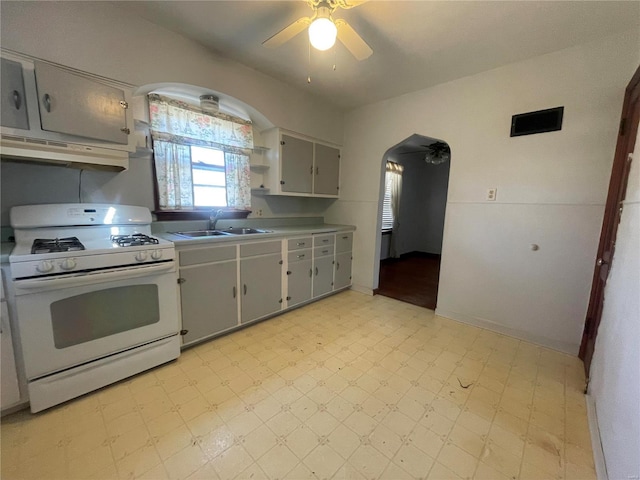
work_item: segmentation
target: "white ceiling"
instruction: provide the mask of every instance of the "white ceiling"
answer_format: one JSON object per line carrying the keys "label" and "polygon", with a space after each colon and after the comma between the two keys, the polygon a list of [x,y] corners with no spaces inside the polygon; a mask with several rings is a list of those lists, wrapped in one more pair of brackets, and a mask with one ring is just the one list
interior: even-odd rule
{"label": "white ceiling", "polygon": [[[308,38],[305,31],[276,50],[263,47],[262,42],[298,18],[311,15],[312,11],[305,1],[141,1],[111,2],[119,7],[194,40],[222,56],[230,58],[299,88],[308,90],[346,109],[407,93],[518,61],[583,43],[640,25],[640,1],[369,1],[351,10],[337,10],[332,17],[346,19],[374,50],[373,55],[364,61],[357,62],[341,44],[326,53],[312,50],[310,68]],[[307,76],[310,71],[311,83],[307,85]],[[332,69],[335,58],[336,70]]]}

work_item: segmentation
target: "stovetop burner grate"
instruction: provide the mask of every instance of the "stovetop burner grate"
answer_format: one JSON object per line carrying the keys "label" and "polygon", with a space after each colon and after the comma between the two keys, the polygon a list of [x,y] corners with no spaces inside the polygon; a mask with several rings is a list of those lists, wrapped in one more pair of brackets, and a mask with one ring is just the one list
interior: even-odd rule
{"label": "stovetop burner grate", "polygon": [[140,233],[129,235],[111,235],[111,241],[119,246],[124,247],[130,246],[153,245],[158,244],[159,240],[153,237]]}
{"label": "stovetop burner grate", "polygon": [[85,250],[84,246],[77,237],[66,237],[68,238],[44,239],[35,239],[32,245],[31,252],[33,254],[52,253],[59,252],[76,251]]}

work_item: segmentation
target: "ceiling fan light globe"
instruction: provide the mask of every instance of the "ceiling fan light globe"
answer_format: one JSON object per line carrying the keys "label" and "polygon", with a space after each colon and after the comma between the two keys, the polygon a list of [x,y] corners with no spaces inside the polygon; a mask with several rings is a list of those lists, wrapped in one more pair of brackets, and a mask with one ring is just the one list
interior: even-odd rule
{"label": "ceiling fan light globe", "polygon": [[310,42],[312,46],[318,50],[324,51],[330,48],[335,44],[337,32],[337,28],[333,21],[328,18],[316,18],[311,24],[308,29]]}

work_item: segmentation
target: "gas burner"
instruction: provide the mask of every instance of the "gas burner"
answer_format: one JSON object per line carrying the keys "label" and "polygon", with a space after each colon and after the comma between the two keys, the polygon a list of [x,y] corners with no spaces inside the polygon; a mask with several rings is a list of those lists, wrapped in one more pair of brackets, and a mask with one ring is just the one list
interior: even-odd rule
{"label": "gas burner", "polygon": [[121,247],[135,246],[148,245],[154,245],[159,243],[159,240],[153,237],[140,233],[136,233],[131,235],[111,235],[111,241]]}
{"label": "gas burner", "polygon": [[79,241],[77,237],[67,237],[69,238],[55,239],[35,239],[32,246],[31,251],[32,254],[38,254],[59,252],[76,251],[85,250],[84,245]]}

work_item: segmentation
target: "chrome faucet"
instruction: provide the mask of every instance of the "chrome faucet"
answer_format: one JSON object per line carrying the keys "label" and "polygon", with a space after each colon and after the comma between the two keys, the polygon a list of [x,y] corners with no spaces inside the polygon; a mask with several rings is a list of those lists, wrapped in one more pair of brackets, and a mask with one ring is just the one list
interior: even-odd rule
{"label": "chrome faucet", "polygon": [[224,213],[224,210],[220,209],[216,209],[218,210],[211,210],[209,218],[209,230],[215,230],[215,229],[217,222]]}

